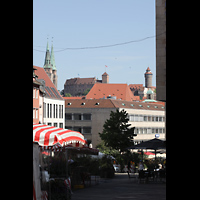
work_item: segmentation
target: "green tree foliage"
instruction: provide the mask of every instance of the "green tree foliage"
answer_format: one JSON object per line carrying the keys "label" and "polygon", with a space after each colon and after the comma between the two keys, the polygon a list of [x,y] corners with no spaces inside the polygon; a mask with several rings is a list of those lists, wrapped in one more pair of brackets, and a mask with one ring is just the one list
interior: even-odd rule
{"label": "green tree foliage", "polygon": [[121,111],[120,112],[117,108],[116,112],[111,111],[110,115],[110,119],[107,119],[104,124],[102,133],[99,133],[100,137],[104,142],[106,147],[110,147],[112,149],[118,150],[120,153],[126,151],[126,148],[134,145],[133,140],[134,139],[133,137],[138,135],[133,133],[135,132],[134,131],[135,127],[129,128],[131,125],[132,124],[128,124],[129,118],[128,119],[128,114],[124,109]]}

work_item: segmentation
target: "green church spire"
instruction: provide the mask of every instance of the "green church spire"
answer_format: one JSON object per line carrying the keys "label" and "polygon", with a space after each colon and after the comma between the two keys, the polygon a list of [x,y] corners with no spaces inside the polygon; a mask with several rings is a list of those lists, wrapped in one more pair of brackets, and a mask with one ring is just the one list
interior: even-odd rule
{"label": "green church spire", "polygon": [[53,48],[53,44],[52,43],[51,50],[51,65],[53,70],[58,70],[56,68],[55,61]]}
{"label": "green church spire", "polygon": [[48,42],[47,40],[47,45],[46,49],[45,60],[43,68],[51,68],[51,58],[49,48]]}

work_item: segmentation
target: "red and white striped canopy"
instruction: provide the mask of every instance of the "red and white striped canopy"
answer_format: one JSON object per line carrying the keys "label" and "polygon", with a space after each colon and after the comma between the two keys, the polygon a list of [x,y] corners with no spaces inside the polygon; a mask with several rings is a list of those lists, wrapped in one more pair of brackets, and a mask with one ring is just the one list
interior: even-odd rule
{"label": "red and white striped canopy", "polygon": [[57,144],[55,143],[60,143],[62,146],[74,143],[79,143],[83,145],[87,142],[84,140],[84,136],[79,132],[73,131],[68,129],[64,129],[51,126],[42,124],[33,124],[33,142],[38,142],[40,146],[51,146]]}

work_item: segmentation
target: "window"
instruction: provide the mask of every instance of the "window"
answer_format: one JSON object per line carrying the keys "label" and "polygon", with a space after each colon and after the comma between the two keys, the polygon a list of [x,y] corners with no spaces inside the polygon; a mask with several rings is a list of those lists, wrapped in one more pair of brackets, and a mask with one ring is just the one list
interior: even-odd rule
{"label": "window", "polygon": [[163,121],[161,115],[159,118],[159,121]]}
{"label": "window", "polygon": [[74,127],[74,129],[73,127],[74,131],[80,132],[81,134],[81,127]]}
{"label": "window", "polygon": [[[53,126],[56,127],[58,126],[57,123],[54,123]],[[55,104],[54,103],[54,105],[55,105]]]}
{"label": "window", "polygon": [[38,109],[36,109],[35,118],[38,119]]}
{"label": "window", "polygon": [[91,134],[91,127],[83,127],[83,134]]}
{"label": "window", "polygon": [[144,121],[147,121],[148,117],[147,119],[147,116],[144,116]]}
{"label": "window", "polygon": [[38,91],[40,90],[36,89],[36,99],[38,99]]}
{"label": "window", "polygon": [[129,121],[134,121],[134,115],[129,115]]}
{"label": "window", "polygon": [[147,128],[147,134],[151,134],[152,133],[152,129],[151,128]]}
{"label": "window", "polygon": [[63,118],[63,104],[61,107],[61,118]]}
{"label": "window", "polygon": [[156,121],[158,121],[158,117],[156,115]]}
{"label": "window", "polygon": [[91,114],[83,114],[83,120],[91,120]]}
{"label": "window", "polygon": [[35,108],[33,108],[33,119],[35,119]]}
{"label": "window", "polygon": [[50,104],[50,118],[52,118],[52,104]]}
{"label": "window", "polygon": [[70,113],[65,113],[65,120],[72,120],[72,114]]}
{"label": "window", "polygon": [[43,117],[46,118],[46,103],[43,102]]}
{"label": "window", "polygon": [[59,128],[63,128],[63,123],[59,123]]}
{"label": "window", "polygon": [[81,114],[74,114],[74,120],[81,120]]}
{"label": "window", "polygon": [[58,118],[58,105],[56,103],[56,118]]}
{"label": "window", "polygon": [[35,88],[33,88],[33,98],[35,98]]}
{"label": "window", "polygon": [[47,118],[49,118],[49,102],[47,105]]}
{"label": "window", "polygon": [[59,105],[59,118],[61,118],[61,105]]}
{"label": "window", "polygon": [[[55,117],[55,104],[53,104],[53,114],[54,112],[53,117],[54,119]],[[56,125],[56,127],[57,127],[57,126]]]}
{"label": "window", "polygon": [[152,117],[150,116],[148,116],[148,121],[151,121],[152,119]]}

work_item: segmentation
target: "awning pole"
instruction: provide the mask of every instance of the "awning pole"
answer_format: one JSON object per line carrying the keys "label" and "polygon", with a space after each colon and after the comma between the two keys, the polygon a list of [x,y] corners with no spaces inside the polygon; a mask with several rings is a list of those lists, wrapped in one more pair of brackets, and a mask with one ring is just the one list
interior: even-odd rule
{"label": "awning pole", "polygon": [[66,147],[65,151],[66,161],[66,178],[68,178],[68,152]]}

